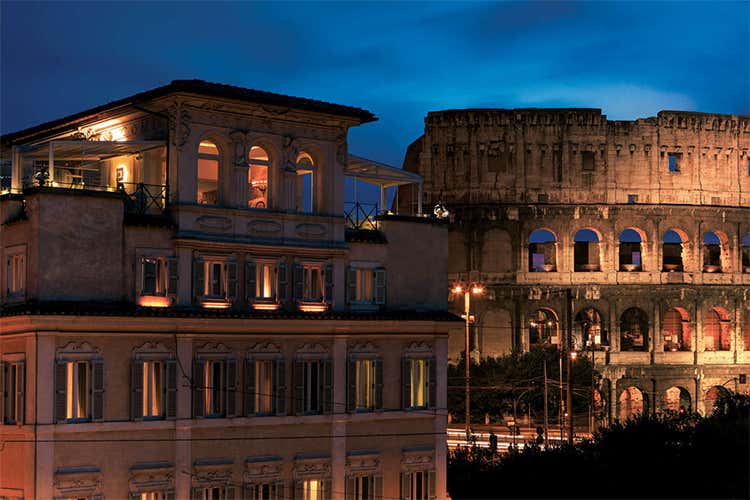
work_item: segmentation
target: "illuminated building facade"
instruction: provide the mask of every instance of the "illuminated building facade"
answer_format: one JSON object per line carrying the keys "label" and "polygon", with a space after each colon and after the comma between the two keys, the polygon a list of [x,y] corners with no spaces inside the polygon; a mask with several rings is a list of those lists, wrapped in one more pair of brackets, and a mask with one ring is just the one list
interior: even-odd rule
{"label": "illuminated building facade", "polygon": [[[750,229],[750,116],[661,111],[657,117],[627,121],[610,121],[597,109],[473,109],[432,112],[426,117],[424,134],[408,148],[403,168],[423,175],[425,204],[441,201],[452,215],[449,242],[449,280],[483,282],[488,292],[472,306],[476,318],[471,349],[481,357],[496,356],[538,345],[559,345],[572,321],[570,347],[580,351],[595,348],[595,367],[601,374],[596,397],[600,422],[631,416],[637,412],[670,409],[709,412],[717,396],[724,391],[750,391]],[[450,339],[449,358],[458,359],[463,349],[463,334]],[[404,209],[415,202],[408,187],[398,196]],[[570,290],[573,301],[567,304],[566,291]]]}
{"label": "illuminated building facade", "polygon": [[418,176],[347,154],[347,129],[376,119],[367,110],[194,80],[181,81],[2,137],[0,216],[2,307],[0,314],[0,498],[262,499],[301,498],[445,498],[446,365],[449,329],[462,327],[446,309],[447,226],[416,214],[360,217],[361,206],[345,206],[344,182],[347,177],[387,186],[422,182]]}

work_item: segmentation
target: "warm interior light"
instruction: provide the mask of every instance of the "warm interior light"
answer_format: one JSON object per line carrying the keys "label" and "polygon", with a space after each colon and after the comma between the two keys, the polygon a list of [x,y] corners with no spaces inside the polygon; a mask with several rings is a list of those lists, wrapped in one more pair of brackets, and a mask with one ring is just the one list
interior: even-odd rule
{"label": "warm interior light", "polygon": [[139,297],[137,302],[139,306],[146,307],[169,307],[171,302],[169,298],[165,297],[155,296],[143,296]]}
{"label": "warm interior light", "polygon": [[305,312],[325,312],[327,309],[327,305],[323,304],[300,304],[299,307],[300,311]]}
{"label": "warm interior light", "polygon": [[272,311],[277,310],[280,308],[280,304],[276,303],[256,303],[252,304],[252,309],[263,311]]}
{"label": "warm interior light", "polygon": [[206,308],[221,309],[229,308],[232,304],[225,302],[204,302],[203,304],[202,302],[202,307]]}

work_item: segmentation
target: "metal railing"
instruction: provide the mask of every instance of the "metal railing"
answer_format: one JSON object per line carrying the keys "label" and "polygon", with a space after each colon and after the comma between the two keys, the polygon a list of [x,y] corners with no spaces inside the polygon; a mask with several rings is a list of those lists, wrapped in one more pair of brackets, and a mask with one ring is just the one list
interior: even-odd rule
{"label": "metal railing", "polygon": [[140,183],[118,183],[117,188],[123,195],[126,213],[141,215],[146,214],[157,214],[163,212],[165,206],[167,190],[165,185],[156,185]]}
{"label": "metal railing", "polygon": [[378,212],[378,204],[367,204],[356,202],[347,202],[345,205],[345,214],[347,227],[358,230],[378,230],[378,225],[376,219]]}

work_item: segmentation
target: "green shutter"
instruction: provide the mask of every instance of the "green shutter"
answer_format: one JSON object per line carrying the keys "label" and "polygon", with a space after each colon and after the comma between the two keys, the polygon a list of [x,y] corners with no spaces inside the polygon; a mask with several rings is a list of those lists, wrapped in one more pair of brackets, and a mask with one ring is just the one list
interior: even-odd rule
{"label": "green shutter", "polygon": [[256,275],[257,271],[256,262],[252,260],[247,260],[245,267],[245,296],[248,301],[253,301],[256,297],[256,287],[257,289]]}
{"label": "green shutter", "polygon": [[277,277],[278,281],[277,296],[277,301],[281,302],[285,302],[288,298],[288,268],[285,261],[282,259],[278,262],[277,269]]}
{"label": "green shutter", "polygon": [[178,292],[178,286],[179,274],[178,261],[177,257],[169,257],[166,259],[167,271],[167,295],[170,297],[176,297]]}
{"label": "green shutter", "polygon": [[433,357],[427,360],[428,368],[428,374],[429,378],[428,383],[428,398],[429,396],[428,407],[431,408],[436,408],[437,378],[437,368],[436,359]]}
{"label": "green shutter", "polygon": [[293,397],[294,413],[297,415],[302,415],[305,407],[304,374],[304,361],[299,359],[294,360],[293,373],[293,378],[294,390]]}
{"label": "green shutter", "polygon": [[103,420],[104,400],[103,402],[104,392],[104,375],[103,360],[94,360],[91,362],[92,384],[92,402],[91,417],[93,421],[99,421]]}
{"label": "green shutter", "polygon": [[193,364],[192,380],[193,390],[193,418],[200,418],[204,417],[205,404],[205,362],[201,360],[195,360]]}
{"label": "green shutter", "polygon": [[[24,425],[25,405],[25,361],[20,361],[16,363],[16,395],[9,395],[9,397],[15,396],[16,400],[16,414],[14,418],[16,424],[20,425]],[[0,413],[0,421],[2,418],[2,413]]]}
{"label": "green shutter", "polygon": [[205,294],[205,263],[201,258],[196,258],[193,264],[193,295],[196,300],[204,296]]}
{"label": "green shutter", "polygon": [[332,264],[326,264],[324,268],[324,274],[325,272],[324,280],[325,284],[324,293],[324,302],[331,304],[333,301],[334,277],[334,268]]}
{"label": "green shutter", "polygon": [[275,373],[274,382],[275,390],[274,388],[275,411],[277,415],[286,415],[286,376],[285,359],[277,359],[274,364]]}
{"label": "green shutter", "polygon": [[385,305],[386,301],[386,272],[385,268],[378,268],[373,271],[374,283],[374,295],[375,303],[379,305]]}
{"label": "green shutter", "polygon": [[374,409],[379,410],[383,409],[383,362],[382,358],[376,358],[374,361]]}
{"label": "green shutter", "polygon": [[329,359],[322,361],[323,372],[322,383],[322,413],[330,414],[334,412],[333,397],[333,362]]}
{"label": "green shutter", "polygon": [[231,261],[226,263],[225,262],[226,282],[226,299],[233,300],[237,298],[237,266],[236,262]]}
{"label": "green shutter", "polygon": [[178,390],[177,383],[177,364],[176,360],[167,360],[165,363],[165,403],[164,416],[168,419],[175,419],[177,416],[177,394]]}
{"label": "green shutter", "polygon": [[59,423],[66,421],[67,401],[67,362],[59,360],[55,362],[55,421]]}
{"label": "green shutter", "polygon": [[347,412],[355,412],[357,408],[356,393],[357,395],[356,378],[356,359],[349,357],[347,365]]}
{"label": "green shutter", "polygon": [[301,264],[295,263],[293,269],[293,288],[294,300],[298,301],[302,301],[304,298],[304,269]]}
{"label": "green shutter", "polygon": [[134,360],[131,366],[131,420],[142,420],[143,416],[143,381],[144,363],[140,360]]}
{"label": "green shutter", "polygon": [[404,357],[402,360],[402,375],[401,379],[402,391],[402,409],[409,409],[411,406],[411,376],[410,378],[411,358]]}
{"label": "green shutter", "polygon": [[226,394],[225,399],[226,403],[226,407],[224,408],[226,417],[232,417],[236,416],[237,386],[237,373],[236,360],[232,359],[227,359],[225,365],[225,386]]}
{"label": "green shutter", "polygon": [[349,266],[346,269],[345,277],[346,275],[346,299],[347,303],[353,303],[356,299],[356,277],[357,269]]}
{"label": "green shutter", "polygon": [[255,387],[256,383],[255,376],[255,360],[251,359],[245,359],[244,370],[244,392],[243,390],[244,398],[244,414],[247,416],[252,416],[256,413],[255,406]]}

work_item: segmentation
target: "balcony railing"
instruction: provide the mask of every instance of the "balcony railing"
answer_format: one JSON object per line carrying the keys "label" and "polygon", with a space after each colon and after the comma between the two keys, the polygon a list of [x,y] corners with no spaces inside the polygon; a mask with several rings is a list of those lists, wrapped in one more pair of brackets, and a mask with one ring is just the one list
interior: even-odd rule
{"label": "balcony railing", "polygon": [[125,205],[125,209],[126,213],[139,215],[150,214],[159,214],[163,212],[165,206],[167,190],[165,185],[156,185],[140,183],[118,183],[118,191],[122,193]]}
{"label": "balcony railing", "polygon": [[351,229],[362,230],[378,230],[378,225],[376,219],[378,212],[378,204],[367,204],[356,202],[347,202],[345,205],[345,214],[347,227]]}

